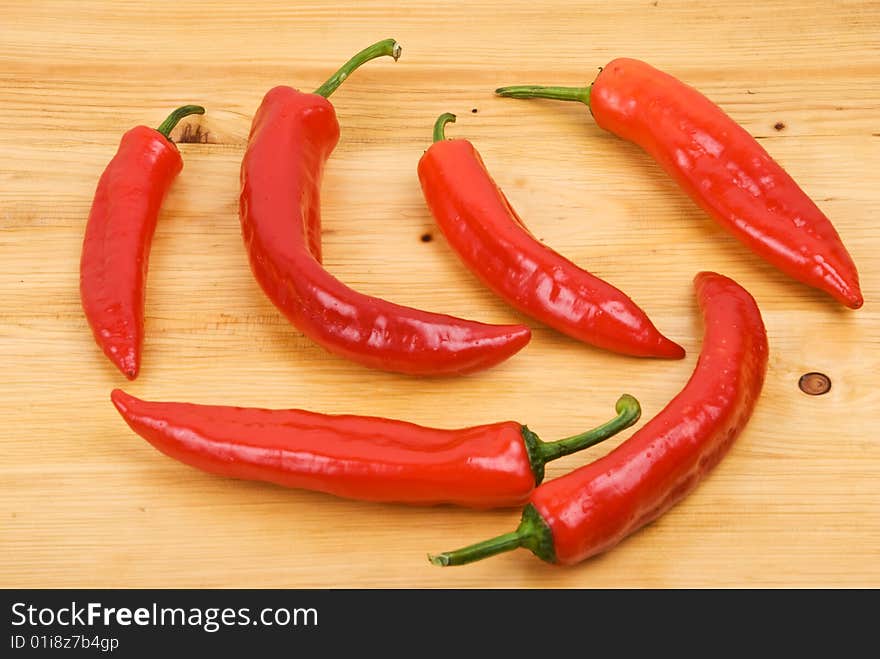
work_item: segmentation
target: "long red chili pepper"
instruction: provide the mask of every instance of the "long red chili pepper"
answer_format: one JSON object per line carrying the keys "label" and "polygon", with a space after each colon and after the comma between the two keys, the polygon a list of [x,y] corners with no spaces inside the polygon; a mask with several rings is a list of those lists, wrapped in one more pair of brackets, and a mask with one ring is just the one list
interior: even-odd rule
{"label": "long red chili pepper", "polygon": [[242,231],[254,275],[271,301],[305,334],[330,351],[370,367],[411,374],[436,375],[468,373],[493,366],[519,351],[530,339],[530,329],[521,325],[489,325],[409,308],[355,292],[337,280],[321,266],[320,206],[319,194],[323,168],[339,138],[339,127],[332,104],[326,98],[361,64],[381,56],[399,57],[401,47],[392,39],[377,43],[357,54],[312,95],[281,85],[268,92],[255,116],[241,170],[242,187],[240,204]]}
{"label": "long red chili pepper", "polygon": [[637,400],[625,394],[616,402],[617,417],[593,430],[556,442],[543,442],[525,426],[510,421],[455,430],[432,429],[401,421],[352,415],[331,416],[300,410],[275,410],[139,400],[117,389],[112,392],[112,401],[130,427],[160,451],[184,463],[214,474],[324,492],[355,499],[416,504],[448,503],[477,508],[521,505],[544,476],[544,463],[594,445],[635,423],[641,414]]}
{"label": "long red chili pepper", "polygon": [[683,358],[684,350],[659,332],[644,312],[623,292],[579,267],[534,238],[486,169],[480,155],[468,140],[445,140],[444,125],[456,121],[453,114],[439,116],[434,128],[434,142],[418,162],[418,174],[426,201],[436,221],[450,244],[462,260],[486,285],[519,310],[574,338],[615,352],[642,357]]}
{"label": "long red chili pepper", "polygon": [[856,267],[829,219],[752,136],[699,91],[639,60],[620,58],[606,65],[589,88],[514,86],[495,90],[499,95],[520,98],[548,98],[586,103],[599,126],[640,146],[662,166],[703,210],[760,256],[795,279],[826,292],[853,309],[863,305]]}
{"label": "long red chili pepper", "polygon": [[694,281],[705,324],[702,350],[695,371],[686,386],[661,412],[609,455],[534,489],[516,531],[476,545],[430,557],[434,565],[459,565],[524,546],[545,561],[571,565],[608,549],[658,517],[693,490],[699,481],[720,461],[750,418],[764,381],[768,354],[767,338],[760,312],[752,297],[734,281],[714,273],[700,273]]}
{"label": "long red chili pepper", "polygon": [[181,155],[169,136],[171,131],[182,118],[194,114],[203,114],[205,110],[201,106],[189,105],[177,109],[156,129],[138,125],[124,134],[116,154],[108,164],[99,180],[86,227],[80,266],[80,289],[82,306],[97,342],[109,359],[130,379],[134,379],[139,371],[144,334],[144,313],[145,287],[151,243],[161,205],[171,184],[183,167]]}

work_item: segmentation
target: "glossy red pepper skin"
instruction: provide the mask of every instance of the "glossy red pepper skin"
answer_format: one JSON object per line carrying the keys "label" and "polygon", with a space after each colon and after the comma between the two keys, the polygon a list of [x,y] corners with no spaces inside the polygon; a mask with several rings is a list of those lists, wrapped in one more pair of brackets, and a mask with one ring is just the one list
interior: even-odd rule
{"label": "glossy red pepper skin", "polygon": [[80,273],[80,289],[82,306],[96,341],[106,355],[128,379],[134,379],[139,372],[144,336],[145,287],[151,243],[161,205],[172,183],[183,167],[182,158],[176,146],[156,129],[138,125],[124,134],[117,152],[104,171],[99,181],[87,223],[81,256]]}
{"label": "glossy red pepper skin", "polygon": [[[863,303],[857,270],[832,223],[783,168],[766,151],[755,138],[704,95],[682,81],[639,60],[620,57],[603,68],[588,91],[584,89],[580,98],[565,98],[588,103],[597,125],[644,148],[706,213],[762,258],[798,281],[824,291],[848,307],[859,308]],[[542,94],[514,87],[497,90],[502,95],[539,98]]]}
{"label": "glossy red pepper skin", "polygon": [[573,564],[613,547],[630,534],[654,520],[687,495],[724,456],[752,414],[764,382],[769,348],[760,311],[751,296],[734,281],[716,274],[702,273],[696,279],[697,296],[705,321],[703,346],[695,371],[685,388],[656,416],[612,453],[563,477],[546,483],[531,496],[531,503],[552,530],[557,563]]}
{"label": "glossy red pepper skin", "polygon": [[530,340],[530,329],[521,325],[490,325],[413,309],[355,292],[328,273],[320,264],[320,185],[324,165],[339,139],[339,127],[332,104],[324,97],[282,86],[269,90],[255,116],[241,170],[241,226],[252,269],[265,293],[296,327],[327,350],[372,368],[417,375],[449,375],[473,372],[496,365],[519,351]]}
{"label": "glossy red pepper skin", "polygon": [[543,476],[543,463],[599,442],[637,421],[639,414],[638,402],[626,395],[618,401],[618,417],[590,432],[558,442],[544,443],[522,425],[510,421],[454,430],[427,428],[403,421],[352,415],[327,415],[301,410],[276,410],[140,400],[117,389],[112,392],[111,400],[129,426],[161,452],[191,466],[222,476],[274,483],[286,487],[318,491],[352,499],[430,505],[447,503],[476,508],[521,505]]}
{"label": "glossy red pepper skin", "polygon": [[575,339],[618,353],[642,357],[683,358],[684,349],[661,334],[641,308],[619,289],[581,268],[537,240],[525,226],[487,170],[480,155],[468,140],[455,139],[434,142],[418,163],[418,174],[428,207],[450,245],[469,269],[487,286],[518,310]]}
{"label": "glossy red pepper skin", "polygon": [[590,107],[599,126],[641,146],[664,168],[700,207],[757,254],[793,278],[830,294],[850,308],[859,308],[863,303],[856,267],[831,222],[790,176],[746,130],[697,90],[641,61],[630,59],[617,59],[608,64],[596,78],[591,90]]}
{"label": "glossy red pepper skin", "polygon": [[[539,486],[531,495],[519,531],[500,538],[508,540],[502,549],[497,541],[489,541],[476,551],[469,548],[432,557],[432,562],[441,565],[461,564],[516,547],[527,546],[544,560],[565,565],[575,564],[613,547],[626,537],[657,518],[690,493],[727,452],[751,416],[763,385],[768,361],[768,343],[760,311],[750,294],[729,278],[705,271],[696,277],[695,286],[705,325],[703,344],[698,363],[687,385],[661,412],[610,453],[596,461]],[[495,544],[494,550],[487,551],[485,546]]]}

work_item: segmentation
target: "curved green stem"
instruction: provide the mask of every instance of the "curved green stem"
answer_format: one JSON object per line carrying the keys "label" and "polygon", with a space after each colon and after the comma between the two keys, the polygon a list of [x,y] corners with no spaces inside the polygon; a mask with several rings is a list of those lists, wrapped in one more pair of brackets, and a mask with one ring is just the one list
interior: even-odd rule
{"label": "curved green stem", "polygon": [[595,445],[616,434],[637,422],[641,414],[640,404],[634,397],[628,394],[623,394],[616,403],[615,408],[617,416],[604,424],[593,429],[567,438],[551,442],[540,442],[537,449],[538,455],[543,462],[548,462]]}
{"label": "curved green stem", "polygon": [[534,98],[541,98],[568,101],[580,102],[590,107],[590,94],[591,86],[581,88],[569,87],[522,85],[520,86],[509,86],[496,89],[495,93],[500,96],[525,99]]}
{"label": "curved green stem", "polygon": [[467,564],[495,555],[522,547],[527,548],[544,561],[554,563],[556,559],[551,530],[534,506],[530,504],[524,508],[520,524],[515,531],[456,550],[428,556],[429,561],[434,565],[443,567]]}
{"label": "curved green stem", "polygon": [[171,132],[183,117],[195,114],[205,114],[205,108],[197,105],[186,105],[176,109],[161,123],[157,129],[164,137],[169,138]]}
{"label": "curved green stem", "polygon": [[445,140],[445,128],[446,124],[456,122],[456,115],[449,113],[444,113],[439,116],[434,125],[433,132],[433,141],[436,142]]}
{"label": "curved green stem", "polygon": [[536,484],[540,484],[544,476],[544,466],[548,462],[595,445],[613,436],[637,422],[641,414],[640,404],[634,397],[628,394],[623,394],[617,401],[615,407],[618,416],[595,428],[567,438],[551,442],[546,442],[539,439],[537,435],[525,426],[522,427],[522,432],[532,470],[535,476]]}
{"label": "curved green stem", "polygon": [[362,65],[370,60],[385,56],[391,56],[395,61],[400,57],[402,50],[401,46],[393,39],[385,39],[366,48],[355,55],[349,60],[313,93],[326,97],[329,97],[342,83],[349,75]]}

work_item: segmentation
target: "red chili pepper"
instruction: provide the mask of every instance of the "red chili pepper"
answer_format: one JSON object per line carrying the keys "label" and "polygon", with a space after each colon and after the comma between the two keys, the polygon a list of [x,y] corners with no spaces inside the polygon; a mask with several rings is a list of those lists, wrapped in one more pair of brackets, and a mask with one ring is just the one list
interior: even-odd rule
{"label": "red chili pepper", "polygon": [[434,565],[459,565],[524,546],[548,563],[573,564],[608,549],[658,517],[693,490],[699,481],[721,460],[751,416],[764,381],[768,352],[767,338],[760,312],[752,297],[734,281],[714,273],[700,273],[694,281],[706,328],[702,350],[695,370],[687,385],[661,412],[609,455],[534,489],[517,531],[475,545],[430,557]]}
{"label": "red chili pepper", "polygon": [[468,140],[445,140],[444,125],[455,120],[455,116],[447,113],[439,117],[434,128],[434,142],[419,161],[418,172],[425,199],[436,221],[450,244],[462,260],[485,284],[517,309],[573,338],[619,353],[643,357],[683,358],[684,349],[662,335],[642,310],[623,292],[579,267],[534,238],[486,169],[480,155]]}
{"label": "red chili pepper", "polygon": [[496,365],[521,349],[530,339],[530,329],[521,325],[490,325],[409,308],[355,292],[337,280],[321,266],[319,193],[323,167],[339,139],[339,127],[332,104],[326,98],[360,65],[379,56],[399,57],[401,47],[392,39],[379,42],[357,54],[312,95],[284,86],[269,90],[253,120],[249,143],[242,165],[241,224],[254,275],[269,298],[295,326],[326,349],[370,367],[411,374],[432,375],[468,373]]}
{"label": "red chili pepper", "polygon": [[183,167],[181,155],[168,135],[182,118],[194,114],[203,114],[205,110],[201,106],[188,105],[177,109],[156,129],[138,125],[124,134],[116,154],[107,166],[98,183],[86,228],[80,263],[80,289],[82,306],[97,342],[109,359],[130,379],[134,379],[139,371],[144,334],[144,317],[145,285],[151,243],[161,205],[171,184]]}
{"label": "red chili pepper", "polygon": [[214,474],[324,492],[355,499],[416,504],[448,503],[477,508],[521,505],[544,476],[544,463],[594,445],[635,423],[640,415],[639,403],[626,394],[617,401],[615,418],[593,430],[556,442],[543,442],[525,426],[510,421],[456,430],[432,429],[401,421],[352,415],[331,416],[300,410],[275,410],[139,400],[117,389],[112,392],[112,401],[130,427],[160,451],[184,463]]}
{"label": "red chili pepper", "polygon": [[586,103],[599,126],[642,147],[663,167],[703,210],[760,256],[795,279],[826,292],[853,309],[863,305],[857,269],[829,219],[751,135],[697,90],[639,60],[617,59],[605,66],[589,88],[519,86],[497,89],[497,94],[518,98],[548,98]]}

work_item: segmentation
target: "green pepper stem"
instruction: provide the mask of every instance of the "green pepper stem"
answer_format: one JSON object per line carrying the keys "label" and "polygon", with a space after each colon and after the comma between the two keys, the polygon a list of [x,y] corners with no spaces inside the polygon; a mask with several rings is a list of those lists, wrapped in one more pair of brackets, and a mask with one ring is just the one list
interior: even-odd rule
{"label": "green pepper stem", "polygon": [[524,533],[519,526],[515,531],[504,534],[491,539],[474,544],[464,548],[435,555],[429,555],[429,561],[434,565],[442,567],[460,565],[480,560],[498,554],[514,550],[522,546]]}
{"label": "green pepper stem", "polygon": [[439,116],[434,125],[433,130],[433,141],[436,142],[445,140],[445,128],[446,124],[456,122],[456,115],[449,113],[444,113]]}
{"label": "green pepper stem", "polygon": [[157,131],[167,138],[170,138],[170,133],[175,127],[184,117],[195,114],[205,114],[205,108],[197,105],[185,105],[174,110],[158,127]]}
{"label": "green pepper stem", "polygon": [[342,83],[346,78],[358,68],[370,60],[385,56],[391,56],[396,62],[401,55],[402,47],[393,39],[385,39],[366,48],[355,55],[341,67],[313,93],[328,98]]}
{"label": "green pepper stem", "polygon": [[590,94],[591,86],[581,88],[569,87],[522,85],[520,86],[509,86],[496,89],[495,94],[506,97],[526,99],[533,98],[541,98],[568,101],[580,102],[590,107]]}
{"label": "green pepper stem", "polygon": [[616,403],[617,416],[600,426],[577,435],[553,442],[544,442],[525,425],[520,428],[529,461],[537,486],[543,481],[546,463],[569,454],[580,451],[597,444],[615,435],[635,423],[640,418],[641,409],[637,400],[629,394],[623,394]]}
{"label": "green pepper stem", "polygon": [[530,504],[524,508],[520,524],[516,530],[463,548],[434,555],[429,554],[428,559],[434,565],[444,567],[462,565],[522,547],[529,549],[541,559],[551,563],[556,561],[551,529],[535,508]]}
{"label": "green pepper stem", "polygon": [[634,397],[628,394],[624,394],[617,400],[615,408],[618,416],[591,430],[563,439],[551,442],[538,441],[536,449],[537,456],[542,465],[548,462],[595,445],[613,436],[637,422],[641,414],[640,404]]}

